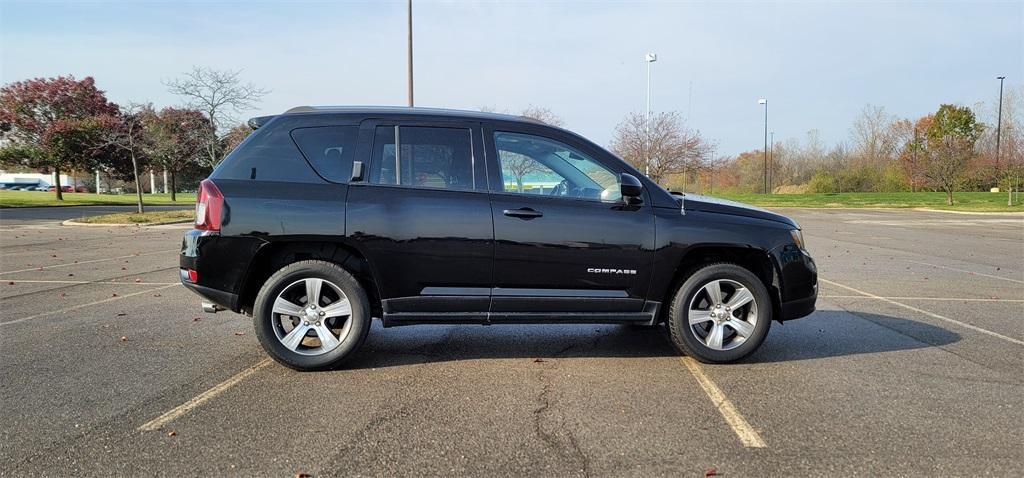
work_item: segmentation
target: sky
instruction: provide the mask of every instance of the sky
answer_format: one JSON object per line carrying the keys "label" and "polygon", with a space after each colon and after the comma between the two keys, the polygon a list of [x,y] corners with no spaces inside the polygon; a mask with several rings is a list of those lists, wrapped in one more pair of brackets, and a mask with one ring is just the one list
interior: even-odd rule
{"label": "sky", "polygon": [[[1024,2],[642,2],[511,1],[487,2],[414,0],[415,105],[463,109],[490,108],[515,112],[532,105],[550,108],[569,128],[605,146],[626,114],[645,110],[647,51],[659,55],[651,70],[652,111],[678,111],[690,127],[718,144],[717,154],[730,155],[763,147],[764,110],[757,99],[768,98],[768,126],[777,141],[801,137],[815,128],[827,144],[847,140],[853,120],[867,104],[882,106],[892,115],[915,118],[936,110],[941,103],[996,104],[1000,76],[1007,76],[1007,88],[1024,88]],[[242,71],[242,78],[270,90],[257,109],[243,113],[240,118],[279,113],[298,105],[406,105],[406,2],[246,1],[176,2],[18,1],[0,0],[0,83],[57,75],[92,76],[112,101],[179,105],[182,100],[168,93],[162,81],[181,75],[194,65]]]}

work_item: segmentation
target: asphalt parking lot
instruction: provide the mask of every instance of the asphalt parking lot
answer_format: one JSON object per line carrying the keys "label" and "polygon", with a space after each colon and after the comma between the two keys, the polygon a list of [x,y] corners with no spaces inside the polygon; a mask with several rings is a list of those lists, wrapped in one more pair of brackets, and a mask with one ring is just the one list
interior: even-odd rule
{"label": "asphalt parking lot", "polygon": [[591,476],[703,476],[709,471],[725,476],[833,475],[1022,476],[1024,465],[1024,217],[885,210],[783,210],[800,222],[822,278],[818,310],[813,316],[773,327],[763,348],[741,364],[703,366],[675,354],[662,330],[611,326],[423,326],[383,329],[376,323],[364,348],[346,370],[299,374],[269,361],[255,340],[250,320],[230,313],[202,314],[197,297],[178,285],[177,256],[182,225],[141,228],[64,228],[52,214],[1,210],[0,265],[0,476],[159,475],[329,476],[350,475]]}

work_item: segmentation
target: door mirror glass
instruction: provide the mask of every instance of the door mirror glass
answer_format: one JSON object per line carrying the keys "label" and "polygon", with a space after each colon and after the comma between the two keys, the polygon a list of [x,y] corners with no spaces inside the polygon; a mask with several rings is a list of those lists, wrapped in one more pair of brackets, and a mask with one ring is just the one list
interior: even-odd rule
{"label": "door mirror glass", "polygon": [[634,204],[642,201],[642,194],[643,186],[639,179],[627,173],[622,173],[620,176],[620,186],[621,196],[629,203]]}

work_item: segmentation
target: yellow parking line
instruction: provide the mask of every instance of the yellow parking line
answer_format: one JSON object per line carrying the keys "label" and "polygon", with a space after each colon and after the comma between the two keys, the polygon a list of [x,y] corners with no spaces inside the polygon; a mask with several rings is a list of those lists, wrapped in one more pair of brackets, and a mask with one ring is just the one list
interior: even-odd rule
{"label": "yellow parking line", "polygon": [[894,305],[941,320],[972,330],[1001,339],[1019,345],[1024,345],[1024,341],[1016,339],[979,327],[915,307],[883,297],[879,296],[845,285],[819,277],[818,280],[836,286]]}
{"label": "yellow parking line", "polygon": [[704,373],[698,362],[690,357],[685,356],[680,359],[697,381],[726,422],[738,437],[745,448],[766,448],[767,444],[740,413],[733,403],[729,400],[722,390],[708,377]]}
{"label": "yellow parking line", "polygon": [[252,366],[242,371],[182,404],[168,411],[156,418],[145,423],[138,428],[139,431],[152,431],[160,429],[165,425],[194,409],[209,400],[217,396],[259,370],[271,364],[271,359],[265,358]]}

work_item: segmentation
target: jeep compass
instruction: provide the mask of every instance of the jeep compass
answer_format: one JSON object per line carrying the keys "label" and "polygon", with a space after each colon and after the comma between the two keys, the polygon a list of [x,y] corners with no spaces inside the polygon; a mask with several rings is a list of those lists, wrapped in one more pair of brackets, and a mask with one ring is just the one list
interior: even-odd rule
{"label": "jeep compass", "polygon": [[772,320],[792,320],[812,313],[817,295],[817,274],[798,225],[787,217],[740,204],[698,196],[669,193],[612,153],[572,132],[518,116],[421,108],[297,107],[280,115],[254,118],[248,122],[255,131],[228,155],[199,187],[194,228],[184,235],[180,261],[180,280],[203,298],[204,311],[228,310],[252,316],[258,341],[276,361],[298,370],[316,370],[337,365],[360,348],[377,316],[385,327],[419,324],[536,324],[599,323],[665,325],[672,343],[682,352],[704,362],[731,362],[749,355],[764,341]]}

